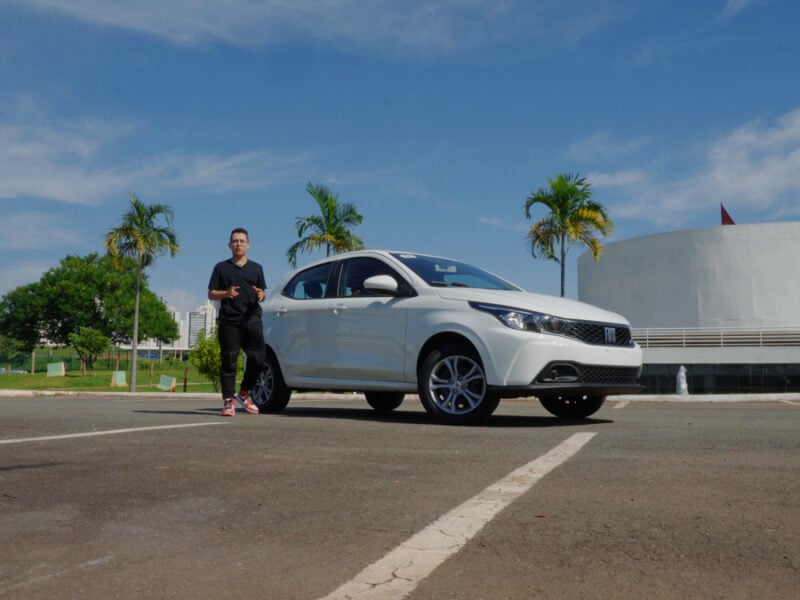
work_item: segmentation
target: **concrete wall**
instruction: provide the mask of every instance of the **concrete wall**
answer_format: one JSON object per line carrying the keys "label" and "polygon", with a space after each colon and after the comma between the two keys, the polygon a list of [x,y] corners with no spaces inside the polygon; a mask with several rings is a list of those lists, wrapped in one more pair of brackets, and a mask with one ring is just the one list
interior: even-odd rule
{"label": "concrete wall", "polygon": [[647,348],[643,349],[643,364],[672,364],[677,365],[710,364],[794,364],[800,360],[800,354],[797,347],[775,348],[731,347],[733,348]]}
{"label": "concrete wall", "polygon": [[578,258],[578,291],[580,300],[612,310],[625,316],[635,328],[660,327],[800,327],[800,222],[721,226],[656,234],[607,244],[597,263],[587,251]]}

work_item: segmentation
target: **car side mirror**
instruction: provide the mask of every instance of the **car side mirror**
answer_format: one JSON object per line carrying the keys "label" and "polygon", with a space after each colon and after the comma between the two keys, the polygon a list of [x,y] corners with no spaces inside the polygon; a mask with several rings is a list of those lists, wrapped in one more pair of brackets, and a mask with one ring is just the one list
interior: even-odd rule
{"label": "car side mirror", "polygon": [[377,294],[395,296],[399,295],[399,286],[397,281],[389,275],[375,275],[364,280],[364,288],[370,292]]}

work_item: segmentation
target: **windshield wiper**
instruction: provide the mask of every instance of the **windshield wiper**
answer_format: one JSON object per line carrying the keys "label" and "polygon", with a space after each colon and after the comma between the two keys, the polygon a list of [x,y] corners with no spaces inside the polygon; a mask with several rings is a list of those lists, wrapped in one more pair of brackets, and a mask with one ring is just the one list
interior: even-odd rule
{"label": "windshield wiper", "polygon": [[458,282],[447,282],[435,280],[428,282],[430,286],[437,287],[457,287],[468,288],[473,286]]}

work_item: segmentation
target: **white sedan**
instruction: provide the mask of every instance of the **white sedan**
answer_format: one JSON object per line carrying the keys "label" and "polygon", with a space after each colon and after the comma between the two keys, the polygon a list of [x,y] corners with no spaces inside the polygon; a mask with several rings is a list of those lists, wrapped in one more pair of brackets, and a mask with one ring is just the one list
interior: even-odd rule
{"label": "white sedan", "polygon": [[406,394],[418,393],[425,410],[445,423],[470,424],[487,420],[503,397],[536,396],[548,411],[562,418],[585,418],[599,410],[607,395],[639,392],[642,351],[631,338],[630,325],[622,316],[578,301],[529,293],[497,276],[460,261],[414,253],[365,250],[329,257],[287,274],[265,302],[263,312],[267,357],[261,378],[251,394],[262,413],[281,412],[289,402],[292,390],[356,391],[364,393],[369,406],[385,412],[399,407]]}

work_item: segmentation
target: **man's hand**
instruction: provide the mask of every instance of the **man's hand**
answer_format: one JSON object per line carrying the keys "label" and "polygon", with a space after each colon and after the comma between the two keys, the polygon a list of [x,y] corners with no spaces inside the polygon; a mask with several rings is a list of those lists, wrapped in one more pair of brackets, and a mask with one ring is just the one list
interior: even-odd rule
{"label": "man's hand", "polygon": [[265,297],[265,291],[253,285],[252,288],[254,291],[259,302],[263,301]]}
{"label": "man's hand", "polygon": [[236,298],[239,294],[239,286],[231,286],[227,291],[227,297],[230,298]]}

